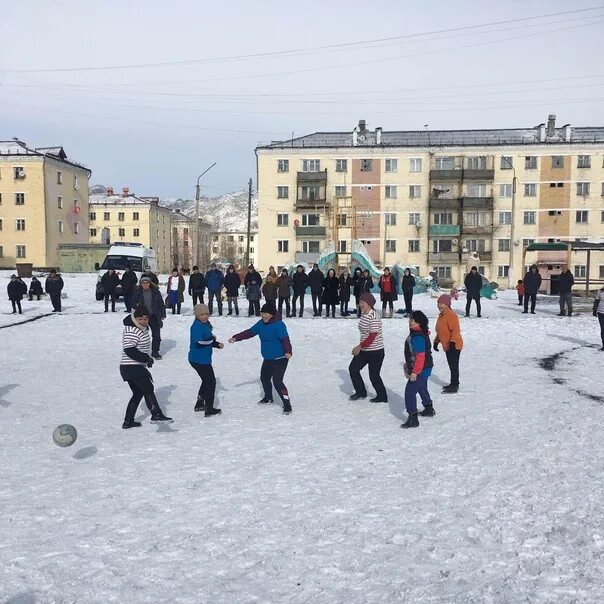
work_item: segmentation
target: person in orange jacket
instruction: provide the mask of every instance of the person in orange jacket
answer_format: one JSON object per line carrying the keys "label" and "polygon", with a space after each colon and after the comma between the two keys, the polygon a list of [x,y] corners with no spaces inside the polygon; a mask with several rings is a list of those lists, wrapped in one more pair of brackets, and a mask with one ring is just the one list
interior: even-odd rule
{"label": "person in orange jacket", "polygon": [[523,280],[518,280],[516,288],[518,296],[518,305],[521,306],[523,305],[523,301],[525,293],[525,289],[524,285]]}
{"label": "person in orange jacket", "polygon": [[454,393],[458,392],[459,386],[459,360],[461,351],[463,347],[463,342],[460,331],[460,325],[458,316],[451,308],[451,296],[444,294],[437,299],[437,305],[440,313],[437,319],[435,329],[437,334],[433,345],[434,350],[438,352],[438,345],[441,344],[445,352],[451,375],[451,379],[450,384],[444,387],[442,393]]}

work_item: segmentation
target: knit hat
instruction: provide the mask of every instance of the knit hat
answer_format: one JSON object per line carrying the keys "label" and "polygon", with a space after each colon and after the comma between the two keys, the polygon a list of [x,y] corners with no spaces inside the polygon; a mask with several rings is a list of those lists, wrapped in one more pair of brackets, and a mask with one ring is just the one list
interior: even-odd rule
{"label": "knit hat", "polygon": [[140,279],[140,283],[141,285],[145,282],[151,283],[151,279],[148,277],[144,276]]}
{"label": "knit hat", "polygon": [[138,305],[134,311],[134,317],[139,318],[145,316],[150,316],[150,313],[148,309],[145,305],[141,303],[141,304]]}
{"label": "knit hat", "polygon": [[449,307],[451,307],[452,301],[451,295],[443,294],[437,299],[437,304],[444,304]]}
{"label": "knit hat", "polygon": [[274,316],[277,313],[275,304],[271,302],[268,302],[263,305],[261,309],[261,313],[266,313],[270,314]]}
{"label": "knit hat", "polygon": [[376,305],[376,300],[374,296],[370,293],[364,293],[359,297],[359,301],[362,301],[366,303],[372,308]]}
{"label": "knit hat", "polygon": [[206,304],[198,303],[200,304],[196,304],[193,308],[194,315],[197,316],[203,314],[210,314],[209,308]]}

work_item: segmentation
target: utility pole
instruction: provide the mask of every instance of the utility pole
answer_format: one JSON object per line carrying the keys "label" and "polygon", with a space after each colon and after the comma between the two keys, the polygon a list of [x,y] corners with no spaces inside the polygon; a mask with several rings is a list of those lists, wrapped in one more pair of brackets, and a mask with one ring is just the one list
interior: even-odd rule
{"label": "utility pole", "polygon": [[199,217],[200,195],[200,179],[216,165],[216,161],[200,175],[199,175],[197,179],[196,187],[195,220],[195,264],[199,266],[200,258],[200,240]]}
{"label": "utility pole", "polygon": [[510,158],[504,156],[507,164],[512,169],[513,175],[512,191],[511,214],[510,242],[509,249],[508,283],[508,288],[514,287],[513,269],[514,261],[514,252],[515,244],[514,240],[515,230],[515,207],[517,184],[517,179],[515,169]]}
{"label": "utility pole", "polygon": [[247,240],[246,261],[248,267],[250,264],[250,255],[251,233],[251,219],[252,197],[252,178],[250,178],[248,184],[248,206],[247,229]]}

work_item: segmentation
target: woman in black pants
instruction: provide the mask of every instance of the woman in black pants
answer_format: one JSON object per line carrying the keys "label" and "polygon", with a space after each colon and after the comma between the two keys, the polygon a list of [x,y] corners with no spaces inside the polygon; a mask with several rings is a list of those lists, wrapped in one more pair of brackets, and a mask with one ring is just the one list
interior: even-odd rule
{"label": "woman in black pants", "polygon": [[413,311],[412,304],[413,294],[413,290],[416,284],[416,281],[409,268],[406,268],[402,279],[402,288],[405,305],[405,314],[410,315]]}

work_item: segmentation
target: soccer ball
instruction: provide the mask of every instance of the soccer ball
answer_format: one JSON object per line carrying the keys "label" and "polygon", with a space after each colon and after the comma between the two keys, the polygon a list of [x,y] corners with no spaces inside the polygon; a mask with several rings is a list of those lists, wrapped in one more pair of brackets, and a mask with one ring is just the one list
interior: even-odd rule
{"label": "soccer ball", "polygon": [[63,424],[56,427],[53,433],[53,439],[54,443],[60,447],[68,447],[72,445],[76,442],[77,438],[77,431],[75,427],[69,424]]}

